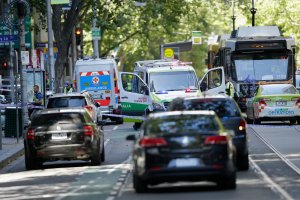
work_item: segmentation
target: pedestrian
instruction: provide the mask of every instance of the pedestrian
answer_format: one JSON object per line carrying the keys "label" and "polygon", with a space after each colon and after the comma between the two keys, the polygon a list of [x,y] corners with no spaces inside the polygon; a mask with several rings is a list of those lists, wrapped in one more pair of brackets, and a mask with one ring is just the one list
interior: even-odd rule
{"label": "pedestrian", "polygon": [[226,80],[226,94],[229,96],[233,98],[234,96],[234,87],[231,81],[230,80]]}
{"label": "pedestrian", "polygon": [[33,104],[36,105],[42,105],[43,103],[43,96],[41,92],[39,91],[39,87],[38,85],[34,85],[33,91],[34,89]]}
{"label": "pedestrian", "polygon": [[70,81],[66,81],[65,83],[64,92],[66,94],[74,92],[73,91],[72,85],[68,82]]}

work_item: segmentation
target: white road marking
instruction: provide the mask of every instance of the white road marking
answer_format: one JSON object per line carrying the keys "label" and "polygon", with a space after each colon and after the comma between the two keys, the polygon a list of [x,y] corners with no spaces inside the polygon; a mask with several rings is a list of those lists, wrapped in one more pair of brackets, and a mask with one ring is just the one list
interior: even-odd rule
{"label": "white road marking", "polygon": [[114,200],[115,197],[111,196],[110,196],[105,199],[107,200]]}
{"label": "white road marking", "polygon": [[271,179],[255,162],[249,155],[249,160],[251,165],[254,167],[257,172],[258,173],[262,176],[265,181],[268,182],[272,190],[279,193],[281,196],[282,194],[283,199],[288,200],[294,200],[289,194],[276,183],[273,181]]}
{"label": "white road marking", "polygon": [[116,170],[119,169],[130,168],[130,165],[129,164],[131,160],[131,156],[130,155],[127,159],[120,164],[115,165],[110,169],[108,170],[107,174],[111,174],[112,173]]}
{"label": "white road marking", "polygon": [[117,130],[119,126],[115,126],[113,129],[113,130]]}
{"label": "white road marking", "polygon": [[78,188],[74,189],[69,192],[65,194],[60,195],[59,197],[55,198],[55,200],[62,200],[62,199],[67,197],[71,195],[72,194],[76,193],[78,191],[86,188],[88,186],[85,185],[83,185]]}
{"label": "white road marking", "polygon": [[111,139],[106,139],[104,143],[104,146],[106,146],[110,140]]}

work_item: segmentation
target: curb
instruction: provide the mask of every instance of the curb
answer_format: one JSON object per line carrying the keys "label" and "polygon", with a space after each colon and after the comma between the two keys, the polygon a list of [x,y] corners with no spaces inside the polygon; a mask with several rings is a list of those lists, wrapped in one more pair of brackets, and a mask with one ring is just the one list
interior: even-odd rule
{"label": "curb", "polygon": [[21,149],[7,158],[1,161],[0,162],[0,169],[4,168],[5,167],[12,162],[21,156],[24,155],[24,148]]}

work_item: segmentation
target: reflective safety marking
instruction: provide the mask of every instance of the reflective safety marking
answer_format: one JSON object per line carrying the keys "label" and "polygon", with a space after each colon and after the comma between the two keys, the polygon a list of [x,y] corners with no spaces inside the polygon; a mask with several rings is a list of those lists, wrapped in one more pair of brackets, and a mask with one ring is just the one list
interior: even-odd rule
{"label": "reflective safety marking", "polygon": [[89,76],[104,75],[109,75],[109,71],[98,71],[96,72],[80,72],[80,76]]}
{"label": "reflective safety marking", "polygon": [[139,116],[132,116],[124,115],[110,114],[102,114],[103,116],[114,117],[127,118],[141,120],[145,120],[146,118],[147,117]]}

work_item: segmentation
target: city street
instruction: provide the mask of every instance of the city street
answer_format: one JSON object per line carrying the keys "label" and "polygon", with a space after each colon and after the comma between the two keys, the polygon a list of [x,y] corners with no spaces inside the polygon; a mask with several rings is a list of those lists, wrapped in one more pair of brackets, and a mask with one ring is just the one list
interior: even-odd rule
{"label": "city street", "polygon": [[229,191],[217,190],[213,183],[200,182],[198,183],[173,183],[163,184],[150,188],[149,192],[144,194],[136,194],[132,186],[130,157],[132,144],[124,139],[126,136],[133,133],[139,134],[139,131],[134,131],[130,122],[123,125],[116,125],[112,124],[104,127],[105,131],[105,139],[106,161],[100,166],[92,166],[87,162],[81,162],[81,161],[46,163],[42,170],[26,171],[24,161],[24,157],[21,157],[10,165],[0,171],[0,199],[8,199],[12,200],[27,199],[51,199],[55,200],[68,199],[96,199],[111,200],[115,199],[128,200],[142,199],[146,200],[155,199],[170,199],[174,200],[181,199],[265,199],[300,199],[299,189],[300,185],[299,180],[300,154],[296,152],[299,148],[298,142],[300,138],[300,126],[296,125],[292,126],[284,123],[271,123],[259,125],[249,125],[248,127],[250,158],[250,167],[249,171],[238,172],[237,177],[237,189]]}

